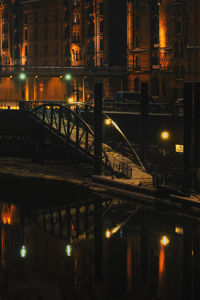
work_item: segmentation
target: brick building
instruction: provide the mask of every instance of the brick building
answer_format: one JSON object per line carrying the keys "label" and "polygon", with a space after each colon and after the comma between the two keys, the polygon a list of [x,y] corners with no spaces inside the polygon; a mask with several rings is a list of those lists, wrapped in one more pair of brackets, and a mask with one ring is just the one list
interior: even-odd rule
{"label": "brick building", "polygon": [[183,99],[183,85],[184,81],[200,81],[200,63],[199,59],[200,55],[200,36],[199,31],[200,23],[200,4],[194,0],[138,0],[127,0],[127,46],[128,68],[128,86],[131,91],[140,91],[141,82],[145,81],[149,83],[150,92],[153,97],[164,101],[168,101],[172,102]]}
{"label": "brick building", "polygon": [[25,87],[27,100],[53,99],[64,100],[66,97],[66,82],[57,80],[63,78],[66,72],[71,72],[73,76],[73,86],[71,90],[76,90],[80,99],[85,100],[92,95],[92,91],[94,82],[97,78],[103,81],[104,85],[104,96],[112,96],[121,88],[126,66],[125,56],[126,52],[126,2],[122,0],[117,1],[109,0],[2,0],[0,8],[0,59],[2,70],[8,73],[6,77],[10,77],[9,72],[15,73],[16,67],[26,72],[27,76]]}

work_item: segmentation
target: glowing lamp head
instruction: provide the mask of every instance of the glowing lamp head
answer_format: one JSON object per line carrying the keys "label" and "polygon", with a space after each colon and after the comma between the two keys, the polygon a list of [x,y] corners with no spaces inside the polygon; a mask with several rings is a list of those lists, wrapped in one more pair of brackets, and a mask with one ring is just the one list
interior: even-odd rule
{"label": "glowing lamp head", "polygon": [[25,73],[21,73],[20,72],[19,77],[21,80],[25,80],[26,78],[26,74]]}
{"label": "glowing lamp head", "polygon": [[68,101],[69,104],[71,104],[75,101],[74,100],[73,98],[69,98]]}
{"label": "glowing lamp head", "polygon": [[65,248],[66,255],[69,257],[72,255],[72,246],[69,244],[67,244]]}
{"label": "glowing lamp head", "polygon": [[161,133],[161,137],[164,141],[165,140],[169,139],[170,135],[168,131],[162,131]]}
{"label": "glowing lamp head", "polygon": [[170,241],[168,237],[166,236],[162,236],[161,240],[160,241],[161,245],[166,246],[170,243]]}
{"label": "glowing lamp head", "polygon": [[105,119],[105,124],[109,126],[110,124],[111,126],[111,120],[109,119]]}
{"label": "glowing lamp head", "polygon": [[111,236],[111,232],[108,228],[105,233],[106,238],[110,238]]}
{"label": "glowing lamp head", "polygon": [[72,77],[71,74],[66,74],[65,76],[65,80],[71,80]]}
{"label": "glowing lamp head", "polygon": [[24,258],[27,256],[27,251],[25,246],[23,245],[20,250],[20,255],[23,259]]}

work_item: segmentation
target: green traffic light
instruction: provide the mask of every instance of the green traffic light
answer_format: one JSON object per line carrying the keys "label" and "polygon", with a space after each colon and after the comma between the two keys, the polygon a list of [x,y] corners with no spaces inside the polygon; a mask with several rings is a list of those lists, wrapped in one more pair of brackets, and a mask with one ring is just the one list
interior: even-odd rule
{"label": "green traffic light", "polygon": [[20,79],[22,80],[26,79],[26,74],[24,73],[20,73],[19,76]]}
{"label": "green traffic light", "polygon": [[66,74],[65,77],[66,80],[71,80],[72,77],[71,74]]}

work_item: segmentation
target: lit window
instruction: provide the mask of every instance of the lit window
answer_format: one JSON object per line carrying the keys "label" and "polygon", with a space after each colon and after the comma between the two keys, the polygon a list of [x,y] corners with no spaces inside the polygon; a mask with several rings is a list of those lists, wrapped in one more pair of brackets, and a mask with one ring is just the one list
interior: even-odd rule
{"label": "lit window", "polygon": [[25,45],[25,55],[28,55],[28,47],[29,46]]}

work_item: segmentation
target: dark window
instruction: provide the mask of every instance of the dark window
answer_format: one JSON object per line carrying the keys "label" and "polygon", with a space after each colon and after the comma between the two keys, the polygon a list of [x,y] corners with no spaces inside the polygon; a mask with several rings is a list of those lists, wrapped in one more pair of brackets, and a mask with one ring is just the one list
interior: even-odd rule
{"label": "dark window", "polygon": [[140,82],[139,78],[135,78],[134,81],[134,90],[135,92],[139,92],[140,86],[139,88]]}
{"label": "dark window", "polygon": [[6,23],[3,24],[3,30],[2,28],[3,33],[7,33],[8,31],[8,24]]}
{"label": "dark window", "polygon": [[56,10],[54,17],[55,21],[59,20],[58,19],[58,10]]}
{"label": "dark window", "polygon": [[135,46],[136,48],[139,47],[139,39],[138,35],[136,35],[135,42]]}
{"label": "dark window", "polygon": [[27,24],[28,22],[28,14],[24,14],[24,23]]}
{"label": "dark window", "polygon": [[39,55],[38,54],[38,47],[36,43],[35,45],[35,56]]}
{"label": "dark window", "polygon": [[34,36],[36,40],[38,36],[38,33],[37,26],[34,31]]}
{"label": "dark window", "polygon": [[181,21],[176,21],[175,26],[175,32],[176,34],[180,34],[181,32]]}
{"label": "dark window", "polygon": [[157,77],[153,77],[152,79],[151,86],[151,92],[152,96],[159,96],[159,79]]}
{"label": "dark window", "polygon": [[103,33],[103,29],[104,25],[103,27],[103,21],[100,21],[100,32]]}
{"label": "dark window", "polygon": [[34,13],[34,18],[35,24],[38,20],[38,15],[36,10]]}
{"label": "dark window", "polygon": [[100,49],[101,51],[104,50],[104,40],[102,39],[100,39]]}
{"label": "dark window", "polygon": [[183,56],[184,52],[183,41],[176,41],[174,44],[174,53],[175,57],[179,57]]}
{"label": "dark window", "polygon": [[48,29],[49,28],[45,27],[44,38],[47,38],[48,36]]}
{"label": "dark window", "polygon": [[44,22],[46,23],[48,19],[48,11],[45,11],[44,18]]}
{"label": "dark window", "polygon": [[137,15],[135,18],[135,27],[137,31],[139,28],[139,17]]}
{"label": "dark window", "polygon": [[55,47],[55,55],[59,54],[58,53],[58,44],[56,44]]}
{"label": "dark window", "polygon": [[100,2],[100,8],[99,6],[100,10],[100,14],[103,14],[103,8],[104,10],[103,2]]}
{"label": "dark window", "polygon": [[8,47],[8,40],[6,38],[4,41],[3,39],[2,47],[3,49],[7,49]]}
{"label": "dark window", "polygon": [[25,55],[28,55],[28,47],[29,46],[25,45]]}
{"label": "dark window", "polygon": [[166,79],[164,78],[162,78],[162,95],[165,96],[166,96],[167,92],[166,91]]}
{"label": "dark window", "polygon": [[135,66],[137,70],[139,67],[139,57],[137,55],[135,58]]}
{"label": "dark window", "polygon": [[49,44],[45,43],[45,55],[48,55],[48,45]]}
{"label": "dark window", "polygon": [[58,26],[56,24],[55,31],[55,38],[58,38]]}
{"label": "dark window", "polygon": [[25,28],[24,35],[25,40],[29,39],[28,38],[28,30],[26,29]]}

